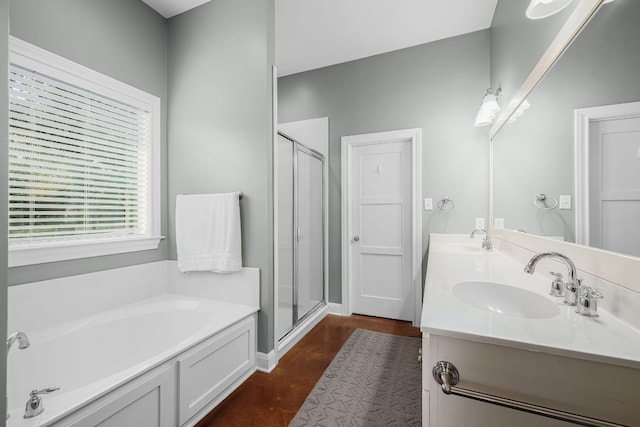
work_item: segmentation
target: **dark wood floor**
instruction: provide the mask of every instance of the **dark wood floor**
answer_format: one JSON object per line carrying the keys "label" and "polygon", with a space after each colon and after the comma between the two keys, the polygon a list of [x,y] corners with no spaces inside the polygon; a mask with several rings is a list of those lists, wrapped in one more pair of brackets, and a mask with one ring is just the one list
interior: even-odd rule
{"label": "dark wood floor", "polygon": [[357,315],[347,317],[328,315],[280,360],[275,370],[270,373],[256,372],[223,402],[203,419],[196,427],[223,426],[249,426],[280,427],[288,425],[326,368],[344,343],[357,328],[405,336],[421,337],[419,330],[407,322]]}

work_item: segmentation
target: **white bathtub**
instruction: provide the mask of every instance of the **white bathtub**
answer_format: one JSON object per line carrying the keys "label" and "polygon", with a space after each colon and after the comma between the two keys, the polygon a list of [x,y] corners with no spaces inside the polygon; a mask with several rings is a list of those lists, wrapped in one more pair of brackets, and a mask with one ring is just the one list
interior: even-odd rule
{"label": "white bathtub", "polygon": [[[8,358],[8,406],[11,416],[7,426],[26,426],[54,424],[80,408],[136,378],[164,364],[171,370],[178,365],[181,354],[235,324],[255,315],[257,307],[222,302],[167,293],[90,316],[36,331],[26,330],[32,346],[24,350],[12,349]],[[44,413],[29,421],[23,419],[24,409],[31,390],[60,386],[59,391],[43,396]],[[179,425],[176,408],[171,415],[174,421],[160,425]],[[172,381],[179,376],[171,371]]]}

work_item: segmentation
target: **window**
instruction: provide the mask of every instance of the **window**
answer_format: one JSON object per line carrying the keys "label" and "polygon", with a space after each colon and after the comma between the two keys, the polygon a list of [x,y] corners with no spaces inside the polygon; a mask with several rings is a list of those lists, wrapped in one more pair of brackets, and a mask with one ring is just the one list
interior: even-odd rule
{"label": "window", "polygon": [[157,248],[159,241],[159,179],[160,99],[14,38],[10,44],[9,111],[9,266],[23,265]]}

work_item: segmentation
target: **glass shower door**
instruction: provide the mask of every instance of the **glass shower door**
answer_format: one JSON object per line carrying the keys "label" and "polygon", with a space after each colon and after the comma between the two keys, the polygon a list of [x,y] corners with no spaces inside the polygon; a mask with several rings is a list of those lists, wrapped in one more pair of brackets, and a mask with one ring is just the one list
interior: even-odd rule
{"label": "glass shower door", "polygon": [[322,157],[310,150],[297,145],[295,157],[296,166],[294,186],[295,190],[295,220],[296,226],[294,240],[294,272],[296,285],[294,289],[295,311],[295,321],[300,320],[324,301],[324,264],[323,231],[324,226],[323,215],[323,166]]}
{"label": "glass shower door", "polygon": [[303,318],[325,302],[324,281],[324,156],[279,133],[278,142],[278,302],[278,318],[277,333],[280,340],[289,334]]}

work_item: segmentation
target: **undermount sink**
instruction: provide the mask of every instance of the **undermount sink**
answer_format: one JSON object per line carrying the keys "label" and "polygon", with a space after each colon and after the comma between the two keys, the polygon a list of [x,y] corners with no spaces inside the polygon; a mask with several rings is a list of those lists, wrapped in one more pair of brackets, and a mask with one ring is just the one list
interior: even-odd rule
{"label": "undermount sink", "polygon": [[479,309],[492,313],[527,319],[544,319],[553,317],[560,314],[560,309],[556,304],[540,295],[530,291],[507,285],[490,282],[475,281],[457,283],[453,288],[453,294],[463,302]]}

